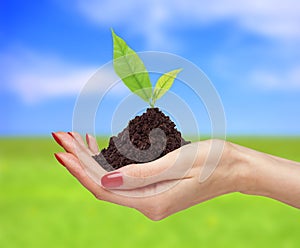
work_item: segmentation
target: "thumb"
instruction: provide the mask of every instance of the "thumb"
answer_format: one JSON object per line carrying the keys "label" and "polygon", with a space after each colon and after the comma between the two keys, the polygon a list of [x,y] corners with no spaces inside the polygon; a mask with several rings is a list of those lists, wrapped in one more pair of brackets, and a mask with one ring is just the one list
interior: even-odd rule
{"label": "thumb", "polygon": [[151,163],[137,164],[133,164],[125,166],[118,170],[105,174],[101,179],[101,185],[106,188],[117,189],[133,189],[142,187],[164,180],[161,172],[165,170],[165,164],[162,164],[150,162]]}
{"label": "thumb", "polygon": [[106,188],[117,189],[131,189],[140,188],[151,184],[169,179],[167,173],[165,173],[172,164],[173,163],[167,163],[167,159],[162,158],[151,162],[140,164],[131,164],[123,167],[115,171],[105,174],[101,179],[101,185]]}
{"label": "thumb", "polygon": [[115,189],[134,189],[144,187],[156,183],[168,180],[180,179],[185,175],[188,169],[186,165],[190,165],[192,163],[186,163],[187,161],[186,156],[178,156],[180,149],[178,149],[156,160],[147,163],[139,164],[133,164],[125,166],[115,171],[105,174],[101,179],[101,185],[106,188]]}

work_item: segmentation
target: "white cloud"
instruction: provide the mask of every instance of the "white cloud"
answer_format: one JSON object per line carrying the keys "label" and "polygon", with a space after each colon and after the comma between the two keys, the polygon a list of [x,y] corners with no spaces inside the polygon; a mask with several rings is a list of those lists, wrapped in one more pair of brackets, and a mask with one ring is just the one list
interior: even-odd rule
{"label": "white cloud", "polygon": [[[33,103],[45,99],[59,96],[78,95],[85,84],[98,69],[94,66],[81,66],[64,61],[60,58],[47,54],[39,54],[23,49],[14,49],[8,51],[4,54],[0,54],[0,65],[2,69],[0,77],[1,83],[0,88],[11,91],[18,94],[26,103]],[[105,69],[97,73],[97,78],[99,78],[99,84],[92,84],[97,86],[97,90],[106,90],[112,82],[119,81],[113,70]],[[115,87],[113,92],[118,94],[118,91],[123,90],[121,87]]]}
{"label": "white cloud", "polygon": [[273,91],[273,90],[278,91],[299,91],[300,89],[300,65],[292,68],[281,73],[272,71],[264,70],[259,70],[253,71],[251,75],[248,77],[251,83],[255,85],[257,87],[264,90]]}
{"label": "white cloud", "polygon": [[77,10],[88,19],[100,25],[108,25],[112,27],[125,27],[128,32],[137,32],[143,34],[148,45],[152,49],[160,47],[172,46],[168,39],[164,28],[165,24],[168,24],[171,17],[169,8],[171,8],[170,5],[167,9],[163,1],[156,0],[146,1],[129,0],[125,1],[104,1],[90,0],[86,1],[82,0],[78,0]]}
{"label": "white cloud", "polygon": [[262,35],[287,40],[300,38],[300,2],[296,0],[287,0],[283,1],[279,0],[248,0],[244,1],[234,0],[213,0],[209,1],[189,0],[167,0],[163,1],[157,0],[151,0],[141,1],[137,0],[117,1],[78,0],[77,9],[85,16],[98,24],[125,27],[129,32],[133,29],[141,33],[150,44],[152,48],[162,47],[169,47],[174,41],[168,33],[169,28],[177,28],[178,26],[207,25],[217,21],[230,20],[234,21],[240,28],[246,30]]}

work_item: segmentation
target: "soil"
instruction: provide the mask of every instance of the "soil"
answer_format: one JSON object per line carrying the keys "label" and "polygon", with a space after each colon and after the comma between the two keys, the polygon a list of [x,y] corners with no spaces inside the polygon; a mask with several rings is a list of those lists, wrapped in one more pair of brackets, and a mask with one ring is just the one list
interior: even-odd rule
{"label": "soil", "polygon": [[121,167],[131,164],[143,163],[153,161],[182,146],[190,143],[190,141],[186,141],[182,138],[181,134],[175,127],[174,122],[157,108],[148,108],[146,112],[139,116],[136,116],[134,119],[130,120],[128,126],[116,136],[110,137],[109,146],[93,157],[105,170],[112,171]]}

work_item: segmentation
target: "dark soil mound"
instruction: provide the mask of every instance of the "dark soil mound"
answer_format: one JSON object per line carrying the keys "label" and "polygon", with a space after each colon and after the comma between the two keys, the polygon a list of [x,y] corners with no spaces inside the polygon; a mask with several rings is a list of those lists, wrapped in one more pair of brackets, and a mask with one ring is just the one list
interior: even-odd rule
{"label": "dark soil mound", "polygon": [[110,139],[108,148],[103,149],[99,154],[94,156],[94,158],[102,167],[108,171],[111,171],[132,163],[142,163],[152,161],[163,156],[168,153],[190,142],[183,139],[180,132],[175,128],[175,124],[171,121],[169,117],[165,115],[157,108],[148,108],[147,111],[140,116],[138,116],[131,120],[126,128],[116,136],[111,137]]}

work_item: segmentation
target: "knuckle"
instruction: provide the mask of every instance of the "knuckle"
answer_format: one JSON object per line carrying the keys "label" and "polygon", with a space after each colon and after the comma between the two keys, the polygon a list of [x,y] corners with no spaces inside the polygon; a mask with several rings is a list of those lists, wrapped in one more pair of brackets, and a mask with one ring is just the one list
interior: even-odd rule
{"label": "knuckle", "polygon": [[77,167],[72,168],[73,175],[78,178],[78,177],[82,177],[83,171],[82,173],[82,168],[78,167],[80,166],[75,166]]}
{"label": "knuckle", "polygon": [[132,166],[128,172],[128,175],[134,177],[141,177],[142,175],[142,169],[140,165],[135,165],[136,164],[132,165]]}
{"label": "knuckle", "polygon": [[102,200],[100,201],[104,200],[104,198],[102,194],[96,192],[92,192],[92,193],[97,200]]}
{"label": "knuckle", "polygon": [[153,221],[159,221],[163,219],[163,217],[158,215],[153,215],[155,216],[148,217]]}
{"label": "knuckle", "polygon": [[155,221],[159,221],[165,218],[163,214],[157,213],[149,213],[147,216],[150,220]]}
{"label": "knuckle", "polygon": [[155,204],[151,203],[153,204],[147,206],[147,211],[144,212],[144,215],[148,218],[153,221],[158,221],[164,219],[166,217],[166,213],[165,208],[161,205],[157,203]]}
{"label": "knuckle", "polygon": [[130,184],[129,186],[134,188],[137,187],[141,187],[145,185],[146,183],[146,178],[144,174],[144,172],[140,165],[133,165],[133,166],[129,168],[125,168],[128,169],[124,171],[124,173],[127,177],[131,178],[128,183]]}

